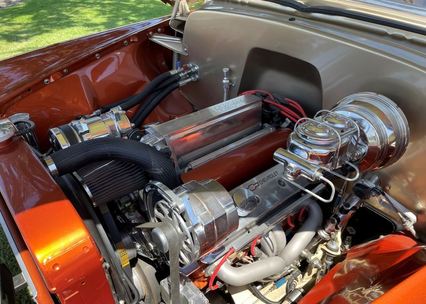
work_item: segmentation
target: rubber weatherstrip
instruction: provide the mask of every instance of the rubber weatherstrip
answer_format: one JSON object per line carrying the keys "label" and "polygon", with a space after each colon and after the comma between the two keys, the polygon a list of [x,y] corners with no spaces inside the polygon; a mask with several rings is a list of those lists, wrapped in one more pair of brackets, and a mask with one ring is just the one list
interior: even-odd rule
{"label": "rubber weatherstrip", "polygon": [[334,7],[326,6],[309,6],[295,1],[287,0],[265,0],[265,1],[278,4],[284,6],[290,7],[300,12],[305,13],[315,13],[327,15],[331,15],[345,17],[358,20],[376,24],[412,32],[417,34],[426,35],[426,30],[422,28],[407,24],[397,21],[377,16],[375,16],[359,12],[350,11],[343,9]]}

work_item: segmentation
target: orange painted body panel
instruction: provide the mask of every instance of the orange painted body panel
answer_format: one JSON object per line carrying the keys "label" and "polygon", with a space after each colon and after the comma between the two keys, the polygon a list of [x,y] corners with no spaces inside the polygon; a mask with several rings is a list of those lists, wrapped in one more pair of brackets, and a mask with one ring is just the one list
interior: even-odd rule
{"label": "orange painted body panel", "polygon": [[[0,192],[14,220],[31,255],[43,277],[49,291],[56,294],[62,303],[113,303],[112,294],[102,264],[102,258],[93,240],[79,215],[50,175],[44,166],[26,143],[21,139],[15,139],[0,147]],[[34,274],[34,270],[28,269]]]}
{"label": "orange painted body panel", "polygon": [[[151,42],[148,38],[151,31],[162,32],[167,31],[167,24],[162,18],[152,21],[133,25],[83,38],[37,51],[4,61],[0,66],[0,91],[4,92],[0,97],[0,112],[4,118],[18,112],[30,113],[32,119],[37,125],[36,130],[43,148],[48,146],[47,134],[49,129],[68,122],[83,114],[89,114],[104,105],[124,99],[141,91],[146,83],[161,72],[169,70],[171,65],[171,52]],[[164,121],[192,112],[192,106],[181,96],[179,92],[175,92],[171,97],[165,99],[152,114],[148,121]],[[26,76],[28,80],[11,81],[21,76]],[[45,61],[47,66],[39,66]],[[37,75],[43,69],[44,74]],[[61,54],[65,58],[58,58]],[[45,84],[46,79],[49,83]]]}
{"label": "orange painted body panel", "polygon": [[[424,251],[421,246],[411,238],[401,235],[389,235],[379,239],[350,249],[345,260],[339,263],[301,300],[300,304],[323,303],[343,304],[356,303],[394,303],[424,303],[426,300],[424,288],[419,294],[419,288],[416,284],[423,279],[423,287],[426,277]],[[401,301],[405,294],[411,294],[407,299],[418,299],[423,301]]]}
{"label": "orange painted body panel", "polygon": [[[48,129],[68,122],[83,114],[88,114],[103,105],[123,99],[140,92],[148,81],[171,66],[171,52],[151,42],[149,36],[150,31],[163,32],[168,29],[167,19],[159,18],[100,33],[52,46],[3,61],[0,66],[0,111],[3,117],[20,112],[28,112],[36,125],[36,131],[43,149],[48,147]],[[33,278],[43,277],[44,283],[35,285],[40,296],[40,303],[49,303],[49,292],[56,293],[62,303],[113,303],[112,292],[102,267],[102,258],[79,215],[37,157],[25,143],[19,140],[0,149],[0,190],[25,244],[27,255],[37,267],[27,267]],[[164,121],[191,112],[193,107],[178,92],[174,92],[158,106],[146,121]]]}
{"label": "orange painted body panel", "polygon": [[287,138],[291,131],[290,129],[282,129],[263,136],[261,138],[216,158],[201,166],[181,175],[182,182],[187,182],[193,180],[199,180],[214,179],[223,185],[226,189],[230,190],[246,181],[250,176],[254,176],[274,165],[273,156],[274,151],[280,147],[284,147],[287,141]]}
{"label": "orange painted body panel", "polygon": [[[45,87],[44,79],[57,79],[59,75],[73,72],[85,66],[98,58],[103,58],[104,55],[123,48],[127,44],[131,44],[147,40],[149,33],[143,30],[156,30],[159,28],[166,29],[168,18],[158,18],[141,22],[80,38],[58,44],[53,45],[2,61],[0,67],[0,86],[1,90],[0,97],[0,103],[11,101],[25,94],[30,94],[40,88]],[[148,64],[147,68],[154,69],[158,68],[157,63],[161,63],[154,54],[151,58],[152,63]],[[139,58],[142,65],[144,58]],[[63,73],[65,68],[68,73]]]}
{"label": "orange painted body panel", "polygon": [[423,266],[421,269],[403,281],[392,288],[383,295],[373,302],[376,304],[389,304],[412,303],[426,303],[426,290],[425,286],[426,280],[426,266]]}
{"label": "orange painted body panel", "polygon": [[34,260],[31,255],[22,238],[21,234],[6,205],[3,199],[0,197],[0,211],[13,238],[18,251],[21,257],[30,276],[33,285],[37,292],[36,299],[37,303],[49,304],[53,304],[53,300],[41,275]]}

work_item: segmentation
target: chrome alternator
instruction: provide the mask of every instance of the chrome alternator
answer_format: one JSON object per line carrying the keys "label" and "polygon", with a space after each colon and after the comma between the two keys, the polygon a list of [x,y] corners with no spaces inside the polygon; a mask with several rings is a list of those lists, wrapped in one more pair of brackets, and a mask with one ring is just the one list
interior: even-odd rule
{"label": "chrome alternator", "polygon": [[[208,180],[202,182],[192,181],[181,186],[172,191],[160,183],[156,182],[148,184],[144,191],[144,200],[150,210],[151,220],[155,222],[162,222],[167,221],[172,222],[174,227],[179,233],[182,239],[182,244],[179,256],[181,265],[187,265],[195,261],[212,249],[230,233],[237,229],[239,219],[236,207],[230,194],[217,182],[213,180]],[[167,240],[157,233],[160,231],[154,229],[152,234],[154,242],[162,247],[168,247]],[[154,201],[160,197],[160,200]]]}

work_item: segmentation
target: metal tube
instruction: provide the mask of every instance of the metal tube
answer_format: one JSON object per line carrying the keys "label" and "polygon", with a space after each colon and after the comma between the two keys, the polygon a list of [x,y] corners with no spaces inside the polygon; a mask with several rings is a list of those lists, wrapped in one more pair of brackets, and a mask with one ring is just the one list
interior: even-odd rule
{"label": "metal tube", "polygon": [[281,225],[276,225],[267,235],[261,239],[260,244],[263,251],[269,256],[274,256],[279,255],[279,254],[284,248],[286,244],[286,237],[285,233],[282,228]]}
{"label": "metal tube", "polygon": [[269,257],[240,267],[233,267],[227,260],[221,267],[218,273],[218,278],[228,285],[237,286],[244,286],[282,272],[288,266],[296,260],[315,235],[318,228],[322,222],[322,213],[321,209],[317,203],[311,200],[307,206],[308,210],[308,217],[302,226],[285,247],[278,256]]}
{"label": "metal tube", "polygon": [[235,267],[231,265],[228,261],[222,265],[218,273],[218,278],[224,282],[229,285],[236,286],[243,286],[263,279],[271,276],[277,273],[281,270],[285,268],[284,260],[277,256],[273,257],[269,257],[265,259],[257,261],[256,262],[239,267]]}
{"label": "metal tube", "polygon": [[284,249],[279,255],[285,262],[286,265],[290,265],[293,261],[297,259],[302,252],[307,246],[315,235],[322,222],[322,213],[321,209],[318,204],[312,201],[307,207],[309,213],[307,218],[301,227],[298,231],[288,243]]}
{"label": "metal tube", "polygon": [[276,251],[276,243],[273,236],[271,232],[270,231],[268,235],[261,238],[260,243],[262,250],[269,256],[276,256],[277,252]]}
{"label": "metal tube", "polygon": [[287,243],[287,240],[286,235],[281,225],[276,225],[271,232],[276,242],[276,251],[278,255],[281,253],[281,252],[285,247]]}

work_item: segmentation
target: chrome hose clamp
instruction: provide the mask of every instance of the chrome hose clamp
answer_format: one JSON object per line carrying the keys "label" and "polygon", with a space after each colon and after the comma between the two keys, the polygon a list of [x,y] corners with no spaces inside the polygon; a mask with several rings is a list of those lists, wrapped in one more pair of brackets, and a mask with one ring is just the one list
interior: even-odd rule
{"label": "chrome hose clamp", "polygon": [[58,175],[58,171],[55,163],[51,156],[46,156],[44,159],[46,165],[48,169],[52,175],[56,176]]}

